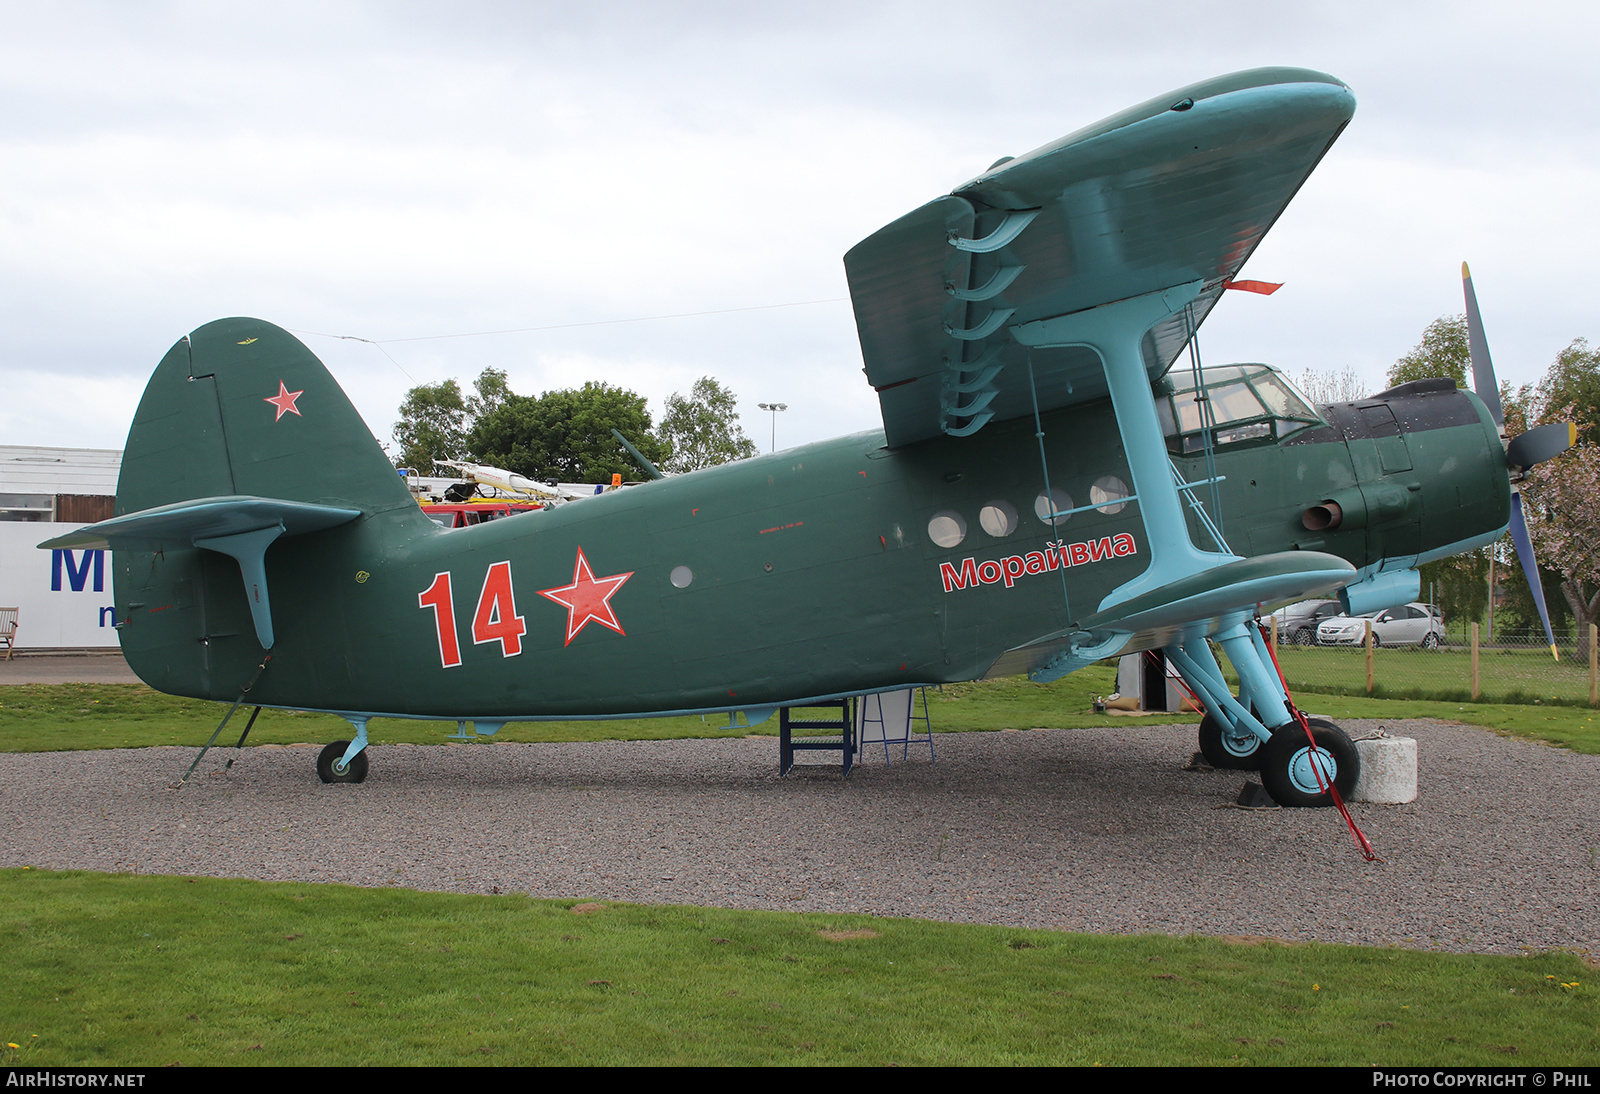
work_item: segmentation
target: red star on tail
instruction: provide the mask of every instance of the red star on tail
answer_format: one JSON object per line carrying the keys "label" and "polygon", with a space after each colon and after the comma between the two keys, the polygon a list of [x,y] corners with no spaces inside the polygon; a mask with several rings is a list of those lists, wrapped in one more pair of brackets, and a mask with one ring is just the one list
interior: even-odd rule
{"label": "red star on tail", "polygon": [[292,413],[298,416],[303,416],[295,404],[296,399],[303,394],[303,390],[299,391],[289,392],[284,383],[280,379],[280,392],[275,396],[264,397],[264,401],[274,405],[277,409],[275,421],[280,420],[285,413]]}
{"label": "red star on tail", "polygon": [[569,612],[565,645],[569,645],[588,622],[594,621],[620,634],[625,633],[608,601],[634,573],[625,573],[596,579],[580,546],[576,558],[572,584],[540,591],[540,595],[566,607]]}

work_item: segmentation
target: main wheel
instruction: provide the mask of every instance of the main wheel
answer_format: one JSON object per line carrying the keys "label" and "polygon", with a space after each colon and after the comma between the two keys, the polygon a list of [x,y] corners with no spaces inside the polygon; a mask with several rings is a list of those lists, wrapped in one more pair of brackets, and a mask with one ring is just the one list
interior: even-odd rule
{"label": "main wheel", "polygon": [[1300,646],[1310,646],[1316,643],[1316,637],[1314,631],[1308,627],[1303,627],[1296,631],[1293,636],[1293,644]]}
{"label": "main wheel", "polygon": [[[1325,807],[1333,804],[1331,794],[1321,786],[1330,782],[1342,798],[1348,798],[1359,778],[1360,759],[1354,744],[1336,724],[1325,719],[1313,718],[1309,720],[1316,748],[1315,759],[1304,730],[1294,721],[1277,729],[1260,750],[1260,767],[1263,785],[1276,802],[1285,807]],[[1319,768],[1322,776],[1321,785],[1317,777]]]}
{"label": "main wheel", "polygon": [[1440,644],[1439,636],[1434,632],[1429,631],[1424,637],[1421,644],[1424,649],[1433,650],[1438,648]]}
{"label": "main wheel", "polygon": [[322,749],[317,760],[317,773],[322,783],[362,783],[366,777],[368,772],[368,761],[365,749],[355,755],[349,762],[347,767],[340,768],[340,762],[350,743],[348,740],[332,742]]}
{"label": "main wheel", "polygon": [[1260,753],[1264,743],[1254,734],[1246,730],[1230,730],[1211,713],[1207,713],[1199,727],[1198,735],[1201,752],[1212,766],[1220,769],[1257,770],[1261,763]]}

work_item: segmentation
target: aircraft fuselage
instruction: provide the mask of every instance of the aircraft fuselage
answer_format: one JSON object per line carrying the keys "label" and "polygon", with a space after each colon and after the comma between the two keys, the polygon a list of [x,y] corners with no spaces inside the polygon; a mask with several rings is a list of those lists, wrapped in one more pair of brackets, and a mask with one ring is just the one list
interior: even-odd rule
{"label": "aircraft fuselage", "polygon": [[[265,556],[278,642],[250,701],[294,708],[487,720],[600,717],[770,707],[802,700],[982,677],[1001,654],[1094,613],[1111,591],[1144,571],[1150,554],[1137,500],[1110,511],[1086,507],[1051,525],[1035,423],[1027,418],[989,425],[980,438],[935,440],[888,450],[881,432],[863,433],[617,491],[572,504],[462,529],[441,531],[412,506],[389,509],[323,532],[278,541]],[[1331,424],[1279,440],[1215,450],[1224,538],[1240,557],[1298,549],[1335,553],[1358,567],[1454,544],[1505,525],[1507,488],[1501,445],[1479,401],[1463,391],[1330,407]],[[124,643],[135,671],[161,691],[231,700],[260,658],[237,565],[212,551],[174,547],[160,553],[118,552],[117,607],[141,641]],[[1057,513],[1103,500],[1094,484],[1131,479],[1109,400],[1044,414],[1043,448]],[[1346,500],[1341,526],[1313,533],[1300,519],[1307,508],[1337,496]],[[1186,481],[1207,477],[1201,456],[1174,460]],[[1191,518],[1193,542],[1211,550],[1205,530]]]}

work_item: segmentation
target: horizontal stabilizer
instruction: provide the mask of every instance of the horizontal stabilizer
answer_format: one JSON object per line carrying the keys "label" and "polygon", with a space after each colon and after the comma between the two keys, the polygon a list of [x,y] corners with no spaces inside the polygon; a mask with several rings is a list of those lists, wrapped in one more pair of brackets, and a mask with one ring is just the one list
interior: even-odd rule
{"label": "horizontal stabilizer", "polygon": [[199,499],[156,507],[95,523],[39,544],[42,549],[158,549],[169,544],[193,545],[196,540],[231,536],[281,526],[283,535],[293,536],[318,531],[351,521],[361,515],[361,510],[249,496],[230,496]]}
{"label": "horizontal stabilizer", "polygon": [[232,556],[239,565],[257,637],[263,649],[272,649],[275,642],[265,568],[265,551],[280,537],[306,534],[345,524],[362,515],[361,510],[251,496],[223,496],[169,504],[114,517],[42,543],[41,548],[136,550],[160,551],[168,547],[192,546]]}

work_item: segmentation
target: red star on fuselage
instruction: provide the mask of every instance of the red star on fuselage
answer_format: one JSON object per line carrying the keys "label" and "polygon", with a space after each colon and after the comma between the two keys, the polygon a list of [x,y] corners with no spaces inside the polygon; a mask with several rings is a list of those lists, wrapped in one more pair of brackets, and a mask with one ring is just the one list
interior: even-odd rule
{"label": "red star on fuselage", "polygon": [[298,416],[303,416],[296,406],[295,401],[304,391],[289,392],[284,383],[280,379],[280,392],[275,396],[264,397],[264,401],[274,405],[277,409],[275,421],[280,420],[285,413],[292,413]]}
{"label": "red star on fuselage", "polygon": [[625,633],[608,601],[631,576],[632,572],[596,579],[580,546],[577,553],[572,583],[566,586],[540,590],[540,595],[566,607],[569,612],[565,645],[569,645],[588,622],[594,621],[620,634]]}

